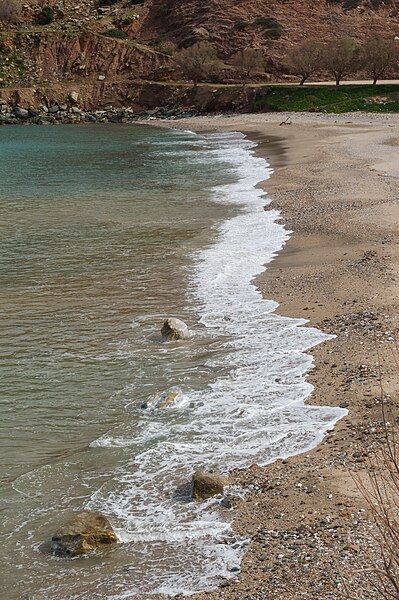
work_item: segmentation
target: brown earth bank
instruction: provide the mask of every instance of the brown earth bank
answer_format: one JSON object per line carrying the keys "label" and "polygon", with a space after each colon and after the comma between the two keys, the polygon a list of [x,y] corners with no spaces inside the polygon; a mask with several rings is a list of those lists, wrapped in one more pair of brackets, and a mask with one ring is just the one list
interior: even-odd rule
{"label": "brown earth bank", "polygon": [[221,580],[217,590],[192,596],[193,600],[213,600],[298,599],[331,600],[339,598],[377,599],[383,597],[371,586],[364,569],[368,567],[368,556],[379,557],[378,545],[373,541],[374,528],[369,510],[354,480],[354,473],[366,484],[370,457],[383,440],[380,372],[384,399],[396,421],[399,413],[398,375],[394,357],[391,351],[398,328],[398,288],[399,250],[397,243],[399,220],[398,176],[399,117],[392,115],[267,115],[188,119],[176,125],[200,131],[241,131],[258,141],[258,152],[269,159],[276,173],[263,184],[272,201],[271,207],[281,210],[281,220],[294,234],[257,282],[265,297],[279,300],[279,314],[307,318],[310,326],[315,326],[336,337],[311,350],[315,365],[308,378],[315,388],[309,403],[347,408],[348,413],[314,450],[261,468],[257,465],[232,472],[233,480],[244,488],[246,495],[237,508],[234,533],[249,540],[240,571],[232,580]]}
{"label": "brown earth bank", "polygon": [[366,1],[352,2],[352,9],[348,9],[349,2],[321,0],[317,2],[306,0],[192,0],[181,2],[173,0],[153,0],[149,6],[149,10],[140,30],[140,39],[147,40],[157,36],[184,46],[190,45],[194,42],[203,39],[211,41],[216,47],[223,58],[228,58],[236,51],[248,46],[264,49],[268,60],[267,65],[269,72],[281,73],[284,69],[284,56],[289,48],[307,38],[315,38],[325,41],[337,35],[350,35],[360,42],[370,35],[380,34],[385,36],[398,33],[398,2],[392,2],[389,6],[382,2],[370,2]]}
{"label": "brown earth bank", "polygon": [[[321,0],[317,3],[306,0],[145,0],[141,3],[135,0],[45,0],[22,2],[23,10],[13,23],[0,20],[0,87],[17,86],[32,86],[71,81],[82,82],[82,79],[105,75],[108,83],[117,75],[126,86],[130,81],[140,78],[155,80],[179,80],[181,76],[172,56],[174,49],[189,46],[198,41],[209,41],[216,49],[224,65],[217,73],[218,82],[240,81],[240,74],[232,69],[230,58],[239,50],[250,47],[262,50],[265,57],[265,72],[258,76],[259,81],[293,80],[285,64],[287,53],[297,44],[308,38],[315,38],[323,42],[339,37],[350,36],[360,45],[369,37],[377,35],[392,39],[399,35],[399,0]],[[397,62],[384,72],[387,78],[397,78],[398,67]],[[39,20],[44,6],[52,11],[51,22]],[[0,0],[0,18],[5,15],[2,9],[8,0]],[[322,65],[315,75],[319,80],[325,74]],[[358,64],[352,75],[362,78],[362,74]]]}

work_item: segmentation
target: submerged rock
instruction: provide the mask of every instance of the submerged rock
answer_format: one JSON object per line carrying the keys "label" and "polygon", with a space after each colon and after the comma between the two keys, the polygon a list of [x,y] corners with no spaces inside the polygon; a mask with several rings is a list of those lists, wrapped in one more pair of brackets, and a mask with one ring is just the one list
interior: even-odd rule
{"label": "submerged rock", "polygon": [[73,517],[52,536],[51,545],[51,551],[58,556],[71,557],[79,556],[96,550],[104,546],[116,543],[118,539],[110,523],[106,517],[99,512],[86,510],[79,513]]}
{"label": "submerged rock", "polygon": [[178,319],[174,318],[168,318],[164,323],[161,330],[162,337],[164,341],[171,341],[189,338],[190,334],[189,330],[186,324],[182,321]]}
{"label": "submerged rock", "polygon": [[194,473],[192,480],[192,490],[191,495],[194,500],[203,500],[223,493],[224,489],[224,486],[228,484],[228,480],[224,477],[217,474],[209,473],[199,470]]}
{"label": "submerged rock", "polygon": [[142,408],[163,409],[173,405],[178,397],[181,396],[182,392],[180,388],[173,388],[156,395],[150,396],[146,403],[142,404]]}

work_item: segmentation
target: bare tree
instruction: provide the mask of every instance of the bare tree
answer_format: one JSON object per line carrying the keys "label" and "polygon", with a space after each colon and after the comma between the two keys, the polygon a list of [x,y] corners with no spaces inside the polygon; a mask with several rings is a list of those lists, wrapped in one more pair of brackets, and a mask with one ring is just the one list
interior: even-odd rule
{"label": "bare tree", "polygon": [[3,21],[7,23],[15,23],[18,21],[21,11],[21,4],[20,0],[0,0],[0,21]]}
{"label": "bare tree", "polygon": [[369,467],[368,476],[364,481],[358,476],[357,481],[360,490],[367,504],[375,524],[374,541],[379,553],[371,555],[366,555],[365,561],[359,565],[371,591],[370,596],[384,600],[399,599],[399,515],[398,511],[399,503],[399,445],[398,426],[395,422],[387,421],[385,414],[384,418],[385,428],[385,443],[379,451],[373,454]]}
{"label": "bare tree", "polygon": [[342,78],[347,75],[354,69],[357,52],[357,48],[354,39],[347,37],[332,40],[325,46],[324,53],[324,66],[334,77],[336,85],[339,85]]}
{"label": "bare tree", "polygon": [[237,71],[241,72],[246,79],[250,79],[254,74],[263,72],[265,63],[263,52],[260,50],[249,47],[239,51],[231,57],[231,64],[235,67]]}
{"label": "bare tree", "polygon": [[307,39],[302,43],[292,48],[288,53],[286,59],[286,64],[290,72],[300,76],[300,85],[304,84],[306,80],[323,67],[323,46],[321,42],[315,39]]}
{"label": "bare tree", "polygon": [[[382,409],[382,428],[383,438],[378,448],[369,452],[368,468],[366,476],[362,476],[361,472],[354,475],[358,487],[366,503],[374,523],[374,530],[371,534],[374,541],[375,550],[371,552],[366,551],[364,559],[359,559],[359,571],[366,582],[369,591],[364,597],[373,600],[377,598],[383,600],[397,600],[399,596],[399,419],[394,405],[388,406],[383,388],[381,362],[379,356],[379,370],[380,398]],[[399,353],[397,347],[392,350],[395,365],[399,370]],[[359,598],[357,587],[354,593],[347,589],[347,598],[353,600]]]}
{"label": "bare tree", "polygon": [[181,70],[184,76],[193,81],[194,87],[197,87],[199,81],[208,77],[218,69],[219,65],[219,61],[216,50],[212,44],[205,41],[201,41],[186,49],[182,49],[175,54],[174,58]]}
{"label": "bare tree", "polygon": [[392,39],[385,39],[380,36],[368,38],[361,50],[361,62],[368,72],[370,72],[373,78],[373,85],[375,85],[382,76],[388,67],[394,64],[398,57],[398,53],[395,41]]}

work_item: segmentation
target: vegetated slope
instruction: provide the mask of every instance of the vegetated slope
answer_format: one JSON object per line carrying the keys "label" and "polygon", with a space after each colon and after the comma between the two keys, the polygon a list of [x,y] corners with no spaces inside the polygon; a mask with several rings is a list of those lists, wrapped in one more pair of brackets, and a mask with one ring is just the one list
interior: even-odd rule
{"label": "vegetated slope", "polygon": [[[266,70],[271,80],[278,80],[284,75],[284,61],[287,51],[305,38],[314,37],[322,41],[341,36],[350,36],[361,43],[367,36],[378,34],[392,38],[399,35],[399,0],[142,0],[32,0],[23,6],[20,20],[14,24],[0,23],[0,88],[30,87],[73,84],[73,89],[86,89],[85,97],[122,102],[124,97],[129,99],[130,88],[142,80],[164,81],[181,78],[171,56],[172,46],[186,47],[199,40],[210,40],[225,61],[238,50],[250,46],[262,49],[266,57]],[[43,6],[51,9],[52,17],[47,24],[39,19]],[[221,77],[233,79],[235,75],[227,70]],[[398,76],[393,72],[386,72],[387,76]]]}
{"label": "vegetated slope", "polygon": [[[250,46],[264,49],[272,70],[281,70],[284,57],[289,48],[306,38],[313,37],[323,41],[339,36],[351,36],[361,43],[367,36],[378,34],[388,37],[399,35],[399,2],[376,0],[359,2],[352,0],[247,0],[153,0],[150,5],[148,14],[139,32],[141,39],[167,39],[185,47],[197,39],[207,39],[217,46],[219,52],[224,59],[243,47]],[[345,7],[358,5],[358,8],[347,9]]]}
{"label": "vegetated slope", "polygon": [[115,37],[135,39],[162,51],[166,42],[172,42],[179,46],[188,46],[198,40],[208,39],[216,46],[221,57],[226,59],[239,49],[249,46],[263,49],[269,60],[269,67],[272,72],[281,71],[287,50],[305,38],[312,37],[325,41],[338,36],[351,36],[361,43],[367,36],[378,34],[388,37],[399,36],[399,0],[166,0],[82,0],[49,0],[39,3],[31,2],[26,5],[23,13],[25,21],[20,29],[34,28],[40,7],[47,4],[54,9],[54,20],[46,26],[40,25],[40,31],[59,30],[73,32],[88,30],[101,34],[110,34]]}

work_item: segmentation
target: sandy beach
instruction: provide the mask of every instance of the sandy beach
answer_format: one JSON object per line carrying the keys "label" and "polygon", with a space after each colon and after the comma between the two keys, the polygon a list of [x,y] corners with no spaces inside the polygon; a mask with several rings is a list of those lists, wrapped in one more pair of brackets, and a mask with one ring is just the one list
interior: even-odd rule
{"label": "sandy beach", "polygon": [[219,590],[193,596],[194,600],[294,598],[328,599],[347,598],[349,592],[357,599],[378,597],[362,571],[368,553],[377,551],[373,542],[371,517],[353,479],[353,472],[365,479],[370,453],[382,440],[380,370],[386,399],[395,419],[399,413],[398,376],[391,350],[398,330],[398,285],[399,251],[397,240],[399,225],[399,115],[356,114],[333,115],[273,114],[206,117],[166,123],[171,126],[199,131],[240,131],[258,142],[257,152],[268,159],[275,172],[263,185],[272,202],[271,207],[280,211],[282,223],[293,232],[289,241],[257,282],[265,297],[279,301],[279,314],[308,319],[309,324],[337,337],[313,349],[314,368],[308,376],[315,389],[308,403],[346,408],[349,412],[313,451],[263,467],[255,465],[246,470],[234,472],[231,477],[246,490],[245,500],[239,503],[234,527],[236,534],[247,539],[248,543],[241,569],[232,580],[221,580]]}

